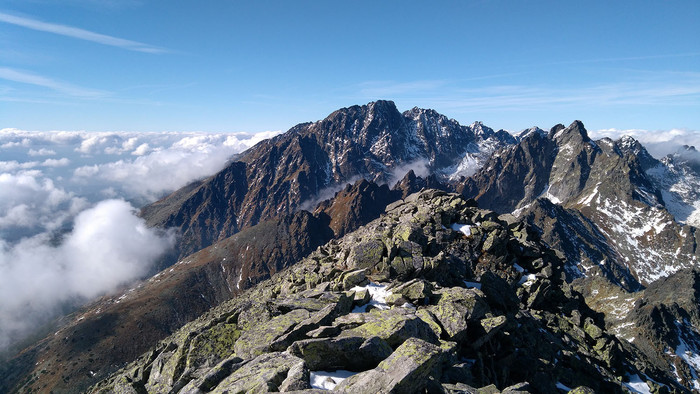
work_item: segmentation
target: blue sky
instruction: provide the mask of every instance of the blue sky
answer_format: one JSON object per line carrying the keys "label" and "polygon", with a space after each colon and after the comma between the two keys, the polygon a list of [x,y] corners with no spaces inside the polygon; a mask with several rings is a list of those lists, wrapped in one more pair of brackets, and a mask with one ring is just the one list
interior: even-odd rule
{"label": "blue sky", "polygon": [[211,132],[285,130],[300,122],[320,119],[337,108],[382,99],[393,99],[401,111],[416,106],[434,109],[465,124],[480,120],[495,128],[518,130],[537,125],[544,128],[581,118],[589,129],[700,130],[700,1],[496,1],[267,1],[3,0],[0,4],[0,127],[30,130],[149,131],[207,131]]}

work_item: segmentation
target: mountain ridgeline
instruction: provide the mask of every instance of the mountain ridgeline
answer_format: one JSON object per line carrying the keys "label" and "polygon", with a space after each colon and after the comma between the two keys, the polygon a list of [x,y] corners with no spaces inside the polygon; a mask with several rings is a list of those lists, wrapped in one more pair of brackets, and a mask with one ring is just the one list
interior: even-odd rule
{"label": "mountain ridgeline", "polygon": [[[341,392],[476,392],[560,392],[578,387],[599,392],[687,392],[700,389],[700,339],[698,250],[700,215],[700,175],[693,146],[658,160],[633,138],[592,140],[581,121],[544,130],[534,127],[516,135],[493,130],[478,122],[465,126],[434,111],[416,108],[401,113],[390,100],[337,110],[321,121],[301,124],[234,157],[224,169],[141,209],[150,226],[179,229],[177,250],[161,264],[162,271],[118,294],[108,295],[63,318],[54,331],[0,365],[0,392],[168,392],[177,393],[291,391],[325,387]],[[353,374],[344,381],[322,374],[339,368]]]}
{"label": "mountain ridgeline", "polygon": [[464,126],[434,111],[415,108],[403,113],[399,112],[392,101],[377,101],[364,106],[355,106],[335,111],[322,121],[297,125],[284,134],[262,142],[242,154],[216,175],[181,190],[143,209],[141,213],[151,226],[173,227],[181,229],[182,241],[178,247],[181,258],[259,222],[295,212],[303,206],[311,208],[326,194],[333,195],[333,190],[341,189],[346,183],[362,178],[378,183],[384,183],[401,179],[412,165],[431,172],[443,172],[459,165],[466,156],[484,154],[483,150],[493,151],[496,147],[511,144],[516,140],[505,131],[496,132],[479,124]]}

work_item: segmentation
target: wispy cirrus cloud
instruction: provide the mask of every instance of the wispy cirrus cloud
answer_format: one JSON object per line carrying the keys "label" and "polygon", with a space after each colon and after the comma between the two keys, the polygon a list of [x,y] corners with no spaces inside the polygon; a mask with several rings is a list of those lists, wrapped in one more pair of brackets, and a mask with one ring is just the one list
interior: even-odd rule
{"label": "wispy cirrus cloud", "polygon": [[104,97],[108,94],[102,91],[80,87],[69,83],[54,80],[50,78],[21,70],[4,67],[0,67],[0,79],[43,87],[62,93],[77,97],[92,98]]}
{"label": "wispy cirrus cloud", "polygon": [[75,27],[58,24],[50,23],[30,18],[22,17],[0,12],[0,22],[22,27],[33,30],[45,32],[97,43],[105,45],[117,47],[133,51],[157,54],[169,52],[166,49],[139,42],[107,35],[98,33]]}

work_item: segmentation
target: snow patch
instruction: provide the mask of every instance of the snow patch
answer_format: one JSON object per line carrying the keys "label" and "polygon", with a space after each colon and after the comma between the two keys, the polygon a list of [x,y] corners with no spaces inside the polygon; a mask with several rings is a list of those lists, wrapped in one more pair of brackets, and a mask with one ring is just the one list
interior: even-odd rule
{"label": "snow patch", "polygon": [[337,384],[341,383],[342,381],[351,376],[358,373],[345,370],[337,370],[335,371],[311,371],[309,375],[310,380],[310,384],[313,389],[329,390],[333,390]]}
{"label": "snow patch", "polygon": [[643,380],[642,380],[638,374],[634,374],[629,377],[629,383],[623,383],[627,388],[634,393],[647,394],[651,394],[651,391],[647,383]]}
{"label": "snow patch", "polygon": [[371,282],[365,286],[356,286],[350,289],[353,291],[358,291],[367,290],[369,293],[371,298],[369,303],[362,306],[358,306],[353,309],[351,313],[364,313],[369,305],[379,309],[390,309],[386,302],[386,297],[392,294],[391,291],[387,290],[387,286]]}
{"label": "snow patch", "polygon": [[450,228],[456,231],[461,232],[465,235],[468,236],[472,235],[471,234],[471,225],[465,224],[453,223]]}

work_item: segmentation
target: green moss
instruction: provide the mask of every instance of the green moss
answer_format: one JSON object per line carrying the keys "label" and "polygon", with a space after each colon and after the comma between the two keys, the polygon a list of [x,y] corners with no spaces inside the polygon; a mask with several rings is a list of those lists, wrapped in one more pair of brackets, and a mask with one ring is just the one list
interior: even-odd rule
{"label": "green moss", "polygon": [[360,243],[352,248],[349,257],[352,267],[357,268],[371,268],[381,261],[385,253],[385,247],[383,242],[377,239],[372,239]]}
{"label": "green moss", "polygon": [[379,319],[368,322],[360,326],[343,332],[340,336],[357,336],[367,338],[378,337],[384,340],[393,347],[398,346],[408,338],[413,337],[418,337],[431,342],[437,342],[437,338],[430,326],[419,318],[400,314],[394,310],[373,310],[372,312],[380,315]]}
{"label": "green moss", "polygon": [[236,355],[243,358],[248,358],[257,356],[267,351],[271,343],[276,339],[290,330],[297,324],[311,316],[309,312],[303,309],[297,309],[283,315],[277,316],[267,322],[262,322],[243,332],[238,341],[236,341],[234,346]]}
{"label": "green moss", "polygon": [[233,354],[235,341],[241,336],[241,330],[234,324],[229,324],[223,323],[215,326],[199,335],[192,341],[187,359],[187,368],[195,368],[203,364],[208,361],[209,365],[214,365],[223,359]]}
{"label": "green moss", "polygon": [[596,339],[600,338],[603,334],[603,330],[592,322],[591,320],[587,319],[584,325],[584,330],[592,339]]}
{"label": "green moss", "polygon": [[490,318],[485,318],[480,321],[482,327],[486,333],[490,333],[492,331],[500,328],[504,326],[507,320],[505,316],[497,316]]}

